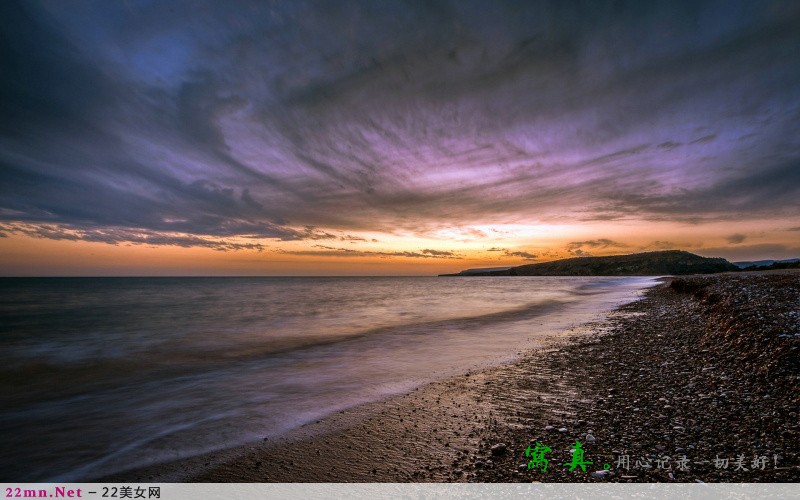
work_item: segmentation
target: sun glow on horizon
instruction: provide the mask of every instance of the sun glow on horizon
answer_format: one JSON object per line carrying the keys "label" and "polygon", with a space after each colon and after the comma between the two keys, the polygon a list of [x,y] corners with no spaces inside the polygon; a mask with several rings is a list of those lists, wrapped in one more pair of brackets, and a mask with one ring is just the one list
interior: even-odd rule
{"label": "sun glow on horizon", "polygon": [[[240,237],[207,239],[218,247],[198,247],[190,240],[182,246],[159,240],[132,242],[83,241],[70,231],[55,240],[42,235],[9,233],[0,239],[1,275],[430,275],[453,272],[469,268],[511,266],[578,256],[607,255],[669,249],[684,249],[701,255],[726,257],[732,260],[756,260],[760,258],[792,258],[800,249],[792,247],[794,231],[778,224],[771,230],[754,234],[755,226],[741,225],[747,234],[730,234],[729,225],[721,222],[704,225],[685,225],[663,224],[656,229],[650,224],[628,222],[622,225],[504,224],[479,224],[442,227],[419,234],[402,232],[348,231],[320,228],[308,232],[309,238],[289,241]],[[598,239],[598,233],[610,236]]]}

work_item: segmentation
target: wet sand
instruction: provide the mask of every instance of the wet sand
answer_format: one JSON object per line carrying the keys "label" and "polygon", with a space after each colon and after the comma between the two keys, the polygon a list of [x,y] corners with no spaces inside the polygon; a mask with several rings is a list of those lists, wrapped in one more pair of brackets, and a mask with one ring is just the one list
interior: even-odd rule
{"label": "wet sand", "polygon": [[[616,310],[605,319],[549,338],[542,349],[522,353],[516,362],[430,384],[408,394],[347,410],[305,426],[282,438],[113,475],[103,481],[288,482],[587,482],[602,481],[647,482],[664,481],[779,482],[800,480],[800,379],[800,272],[740,273],[678,278],[650,290],[644,299]],[[526,448],[537,443],[550,447],[547,471],[529,469]],[[569,471],[575,440],[582,442],[588,466]]]}

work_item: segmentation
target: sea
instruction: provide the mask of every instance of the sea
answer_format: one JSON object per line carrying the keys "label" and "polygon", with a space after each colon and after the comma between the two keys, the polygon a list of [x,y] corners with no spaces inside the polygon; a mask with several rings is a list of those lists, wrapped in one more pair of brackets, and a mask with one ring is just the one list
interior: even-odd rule
{"label": "sea", "polygon": [[228,278],[0,278],[0,478],[5,481],[30,482],[88,481],[141,466],[161,463],[283,435],[293,429],[339,411],[406,392],[433,381],[514,360],[522,351],[540,346],[543,338],[601,318],[605,312],[634,300],[657,281],[648,277],[236,277]]}

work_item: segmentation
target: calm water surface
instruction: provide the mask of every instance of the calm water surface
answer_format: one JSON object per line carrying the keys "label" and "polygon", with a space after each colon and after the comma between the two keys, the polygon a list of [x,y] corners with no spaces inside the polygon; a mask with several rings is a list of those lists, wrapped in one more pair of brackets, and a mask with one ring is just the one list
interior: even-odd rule
{"label": "calm water surface", "polygon": [[0,475],[4,480],[27,481],[78,480],[274,436],[335,411],[402,392],[440,378],[511,359],[520,349],[534,347],[541,336],[596,318],[602,312],[635,299],[640,290],[655,283],[648,278],[518,277],[476,278],[0,278],[0,443]]}

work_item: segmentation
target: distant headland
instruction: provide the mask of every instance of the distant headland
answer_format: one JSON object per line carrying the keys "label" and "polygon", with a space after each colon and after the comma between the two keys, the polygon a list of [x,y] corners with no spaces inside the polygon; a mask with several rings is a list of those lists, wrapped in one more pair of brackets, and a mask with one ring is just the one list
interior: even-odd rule
{"label": "distant headland", "polygon": [[678,250],[669,250],[600,257],[579,257],[506,268],[472,269],[453,274],[442,274],[438,276],[642,276],[704,274],[734,271],[739,271],[741,268],[723,258],[709,258]]}

